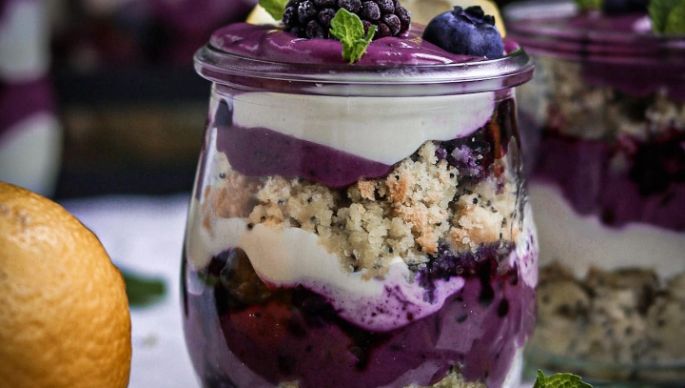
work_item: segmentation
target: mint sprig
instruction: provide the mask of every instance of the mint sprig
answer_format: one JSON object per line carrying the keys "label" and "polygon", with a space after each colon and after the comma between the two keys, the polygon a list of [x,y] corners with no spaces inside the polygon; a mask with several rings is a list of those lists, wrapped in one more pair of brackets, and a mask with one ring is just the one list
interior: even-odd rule
{"label": "mint sprig", "polygon": [[603,0],[575,0],[576,4],[580,10],[585,11],[595,10],[599,10],[602,6],[602,4]]}
{"label": "mint sprig", "polygon": [[542,371],[538,370],[537,374],[537,378],[533,388],[593,388],[590,384],[583,382],[579,376],[568,373],[559,373],[546,377]]}
{"label": "mint sprig", "polygon": [[680,34],[685,34],[685,0],[652,0],[649,5],[649,13],[652,23],[653,30],[657,33],[673,35]]}
{"label": "mint sprig", "polygon": [[259,5],[265,9],[275,20],[281,20],[283,16],[288,0],[259,0]]}
{"label": "mint sprig", "polygon": [[351,63],[358,61],[365,53],[375,34],[377,29],[375,25],[370,26],[367,33],[365,35],[364,26],[359,16],[341,7],[331,20],[331,26],[330,33],[341,42],[343,49],[343,59]]}

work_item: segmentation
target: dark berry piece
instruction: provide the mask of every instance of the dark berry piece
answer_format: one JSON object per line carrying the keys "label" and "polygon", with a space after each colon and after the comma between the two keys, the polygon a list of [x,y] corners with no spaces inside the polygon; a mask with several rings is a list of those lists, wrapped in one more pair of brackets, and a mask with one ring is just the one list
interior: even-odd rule
{"label": "dark berry piece", "polygon": [[304,28],[297,26],[291,27],[288,31],[294,35],[298,36],[299,37],[305,37],[305,32]]}
{"label": "dark berry piece", "polygon": [[289,27],[295,25],[297,21],[297,10],[295,6],[293,5],[294,6],[289,6],[285,8],[284,13],[282,19],[282,21],[286,27]]}
{"label": "dark berry piece", "polygon": [[500,34],[494,26],[494,18],[486,16],[480,6],[470,7],[465,10],[461,7],[455,6],[453,10],[436,16],[427,26],[423,35],[424,39],[452,53],[484,57],[491,59],[503,57],[504,53],[504,45]]}
{"label": "dark berry piece", "polygon": [[473,18],[478,19],[482,19],[486,15],[480,6],[469,6],[471,7],[467,7],[464,11],[465,13]]}
{"label": "dark berry piece", "polygon": [[298,21],[303,24],[304,24],[311,19],[314,18],[317,13],[314,3],[310,0],[307,0],[299,4],[297,11],[298,17]]}
{"label": "dark berry piece", "polygon": [[309,21],[306,27],[305,31],[307,38],[325,38],[326,36],[326,31],[316,20],[312,20],[310,21]]}
{"label": "dark berry piece", "polygon": [[611,15],[617,15],[629,13],[647,13],[649,2],[649,0],[604,0],[602,3],[602,10],[604,14]]}
{"label": "dark berry piece", "polygon": [[367,33],[372,24],[368,21],[367,20],[363,20],[362,22],[363,24],[365,33]]}
{"label": "dark berry piece", "polygon": [[493,26],[495,26],[495,17],[491,15],[485,15],[483,19],[485,23],[489,24]]}
{"label": "dark berry piece", "polygon": [[411,21],[409,13],[406,9],[406,8],[399,6],[401,7],[396,7],[395,14],[400,20],[402,26],[400,32],[403,33],[407,31],[409,29]]}
{"label": "dark berry piece", "polygon": [[362,18],[370,21],[374,21],[379,20],[381,16],[381,12],[379,6],[375,2],[371,1],[363,2],[361,14]]}
{"label": "dark berry piece", "polygon": [[394,0],[375,0],[378,5],[378,6],[383,14],[390,14],[394,13],[395,9],[395,5],[393,1]]}
{"label": "dark berry piece", "polygon": [[332,18],[334,17],[336,12],[331,8],[326,8],[319,12],[318,16],[317,14],[317,19],[321,25],[327,28],[330,27],[330,23]]}
{"label": "dark berry piece", "polygon": [[336,0],[313,0],[315,5],[320,9],[321,8],[327,8],[334,7],[336,4]]}
{"label": "dark berry piece", "polygon": [[382,22],[377,24],[378,28],[377,31],[375,35],[376,38],[380,38],[384,37],[391,36],[391,32],[390,28],[384,23]]}
{"label": "dark berry piece", "polygon": [[401,29],[401,24],[400,20],[396,15],[392,14],[387,14],[382,17],[382,21],[388,26],[393,36],[398,35]]}
{"label": "dark berry piece", "polygon": [[361,0],[338,0],[337,4],[341,8],[343,8],[353,13],[357,13],[361,10],[362,4],[361,5]]}

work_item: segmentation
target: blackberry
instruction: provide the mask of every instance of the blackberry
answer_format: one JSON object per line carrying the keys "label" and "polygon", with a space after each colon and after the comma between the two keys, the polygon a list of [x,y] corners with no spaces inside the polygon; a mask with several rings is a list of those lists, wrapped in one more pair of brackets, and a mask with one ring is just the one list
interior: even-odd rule
{"label": "blackberry", "polygon": [[398,36],[407,32],[411,21],[409,13],[397,0],[289,0],[286,6],[282,20],[285,26],[285,30],[301,38],[331,38],[330,31],[330,21],[341,7],[359,16],[363,23],[366,30],[372,25],[377,25],[377,30],[374,39],[390,36]]}

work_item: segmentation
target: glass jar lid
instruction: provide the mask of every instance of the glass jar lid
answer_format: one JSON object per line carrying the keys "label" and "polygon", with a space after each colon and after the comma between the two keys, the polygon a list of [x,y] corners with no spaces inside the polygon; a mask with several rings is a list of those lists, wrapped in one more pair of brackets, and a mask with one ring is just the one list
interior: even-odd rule
{"label": "glass jar lid", "polygon": [[198,50],[194,58],[196,71],[207,80],[240,88],[280,91],[350,95],[396,96],[401,95],[445,95],[504,90],[525,83],[532,77],[534,65],[531,59],[521,47],[512,40],[505,40],[506,56],[497,59],[468,61],[460,63],[405,65],[370,65],[333,63],[329,64],[276,61],[253,57],[229,51],[218,34],[220,30],[213,35],[208,44]]}

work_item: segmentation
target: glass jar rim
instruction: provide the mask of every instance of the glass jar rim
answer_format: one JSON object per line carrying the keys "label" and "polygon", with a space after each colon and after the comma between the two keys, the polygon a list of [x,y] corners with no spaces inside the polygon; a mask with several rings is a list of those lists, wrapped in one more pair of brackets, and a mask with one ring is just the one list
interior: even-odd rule
{"label": "glass jar rim", "polygon": [[504,10],[510,35],[516,38],[518,42],[533,54],[548,54],[570,59],[580,59],[601,62],[626,62],[657,63],[670,62],[674,64],[685,64],[685,36],[661,36],[643,31],[631,31],[598,29],[594,30],[585,26],[573,26],[558,22],[535,23],[546,18],[551,18],[555,21],[567,20],[578,15],[578,8],[572,0],[553,0],[541,1],[529,0],[510,5]]}
{"label": "glass jar rim", "polygon": [[[529,81],[532,77],[534,66],[533,61],[522,48],[509,39],[506,43],[509,49],[506,56],[496,59],[451,64],[374,66],[363,65],[292,63],[265,60],[227,52],[217,48],[209,43],[198,50],[194,57],[195,69],[202,77],[217,84],[249,89],[290,90],[303,90],[307,93],[318,93],[313,87],[328,95],[334,89],[345,95],[431,95],[461,94],[509,89]],[[347,86],[355,86],[353,91]]]}

